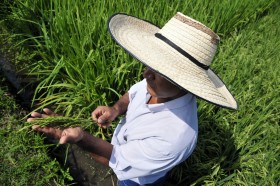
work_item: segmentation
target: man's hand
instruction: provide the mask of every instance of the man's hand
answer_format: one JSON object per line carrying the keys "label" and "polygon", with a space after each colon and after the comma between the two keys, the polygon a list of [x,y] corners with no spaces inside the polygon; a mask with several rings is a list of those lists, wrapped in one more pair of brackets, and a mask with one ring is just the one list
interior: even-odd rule
{"label": "man's hand", "polygon": [[92,118],[98,125],[99,126],[103,128],[107,128],[111,123],[118,115],[118,111],[113,107],[103,106],[98,106],[92,113]]}
{"label": "man's hand", "polygon": [[[33,124],[32,129],[36,131],[45,133],[47,135],[59,140],[60,145],[61,144],[70,143],[75,143],[79,141],[83,138],[84,132],[80,127],[70,128],[62,129],[58,128],[46,127],[41,127],[38,125],[34,125]],[[32,112],[31,117],[32,115],[32,118],[28,118],[27,122],[33,122],[31,121],[38,119],[36,118],[40,118],[53,117],[58,115],[49,109],[45,108],[44,110],[43,108],[44,114],[41,114],[37,112]]]}
{"label": "man's hand", "polygon": [[128,107],[129,101],[129,94],[127,93],[125,93],[112,107],[104,106],[100,106],[95,109],[92,113],[92,118],[98,125],[99,126],[103,128],[107,128],[111,123],[114,120],[119,116],[126,113]]}
{"label": "man's hand", "polygon": [[47,108],[45,108],[43,109],[44,113],[45,114],[43,114],[36,112],[32,112],[31,114],[32,118],[28,118],[27,121],[28,122],[30,122],[35,119],[40,118],[44,118],[52,116],[58,116],[58,114],[54,113],[54,112]]}
{"label": "man's hand", "polygon": [[[109,162],[113,149],[113,145],[106,141],[99,138],[93,136],[89,133],[83,130],[79,127],[62,129],[58,128],[48,127],[42,127],[38,125],[32,125],[32,129],[39,132],[42,132],[56,139],[58,139],[60,144],[71,143],[76,143],[80,147],[86,151],[90,152],[93,158],[97,161],[104,164],[104,165],[109,166]],[[26,121],[31,122],[39,118],[54,117],[58,115],[52,111],[48,109],[43,109],[44,113],[45,114],[41,114],[37,112],[34,112],[30,115],[33,116]],[[110,109],[102,108],[102,107],[96,110],[96,118],[98,118],[105,113],[106,117],[102,116],[106,119],[104,120],[109,120],[115,117],[114,115],[110,115],[111,112]]]}

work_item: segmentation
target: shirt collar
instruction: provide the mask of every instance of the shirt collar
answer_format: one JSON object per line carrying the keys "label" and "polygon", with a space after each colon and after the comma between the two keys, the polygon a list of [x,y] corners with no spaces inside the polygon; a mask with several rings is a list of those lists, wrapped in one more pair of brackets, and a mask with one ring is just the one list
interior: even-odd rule
{"label": "shirt collar", "polygon": [[[179,108],[185,106],[190,103],[191,100],[195,98],[195,96],[190,93],[187,93],[187,94],[178,98],[164,103],[154,104],[146,104],[146,107],[151,111],[153,112],[157,112],[166,110],[170,110]],[[146,103],[150,98],[151,97],[149,93],[147,91],[146,98]]]}

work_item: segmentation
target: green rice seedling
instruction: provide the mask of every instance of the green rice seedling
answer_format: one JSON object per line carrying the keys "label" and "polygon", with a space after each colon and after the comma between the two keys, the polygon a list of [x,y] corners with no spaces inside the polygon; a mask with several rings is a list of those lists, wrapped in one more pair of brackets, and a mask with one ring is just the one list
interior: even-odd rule
{"label": "green rice seedling", "polygon": [[[29,74],[38,78],[39,82],[34,99],[40,101],[40,108],[53,105],[67,117],[88,118],[92,110],[98,105],[110,105],[134,83],[140,79],[142,66],[134,60],[112,41],[106,29],[106,22],[110,15],[116,12],[122,12],[138,16],[161,26],[178,11],[199,20],[216,31],[221,37],[221,44],[216,58],[212,66],[229,87],[239,103],[239,110],[235,112],[218,108],[202,101],[198,100],[199,122],[199,137],[196,150],[190,158],[171,171],[171,178],[176,185],[278,185],[279,181],[279,120],[280,103],[279,96],[279,39],[279,2],[272,0],[248,1],[229,1],[225,0],[213,1],[114,1],[45,1],[41,0],[31,1],[26,0],[11,7],[1,24],[12,29],[13,33],[8,38],[15,42],[14,46],[23,48],[20,59],[28,64]],[[93,128],[92,134],[105,135],[100,128]],[[112,131],[106,133],[110,136]]]}
{"label": "green rice seedling", "polygon": [[26,111],[22,110],[15,101],[13,95],[8,92],[8,87],[1,73],[0,76],[0,157],[1,161],[0,172],[0,181],[1,185],[68,185],[73,179],[68,170],[60,165],[58,161],[48,156],[49,148],[55,145],[52,144],[48,145],[44,143],[42,136],[35,133],[31,133],[27,130],[19,131],[25,124],[20,120],[26,113]]}
{"label": "green rice seedling", "polygon": [[[176,11],[180,11],[205,23],[223,36],[229,35],[231,31],[234,31],[253,21],[266,10],[269,8],[274,1],[257,1],[253,3],[250,1],[245,1],[241,3],[237,1],[199,1],[179,1],[175,2],[171,1],[101,1],[96,2],[86,1],[41,1],[43,0],[29,1],[27,0],[23,2],[14,2],[9,8],[10,14],[6,14],[7,21],[25,24],[25,33],[16,34],[11,36],[18,40],[17,46],[21,45],[27,47],[31,53],[28,67],[29,75],[37,77],[40,82],[35,92],[35,99],[41,103],[41,108],[54,104],[67,113],[82,115],[90,112],[99,104],[110,105],[120,97],[130,86],[141,78],[141,65],[130,57],[112,41],[107,31],[106,23],[109,16],[116,12],[123,12],[137,16],[155,23],[160,26],[176,13]],[[22,31],[20,24],[13,29]],[[30,31],[32,27],[36,31]],[[145,8],[145,12],[140,10]],[[9,4],[7,0],[5,5]]]}
{"label": "green rice seedling", "polygon": [[231,85],[229,88],[233,91],[239,103],[239,110],[235,112],[210,106],[206,107],[206,103],[199,101],[199,121],[200,133],[197,147],[193,155],[183,164],[174,169],[172,176],[183,185],[278,185],[279,181],[279,163],[277,163],[280,154],[279,145],[279,120],[280,102],[278,94],[279,90],[279,70],[280,68],[278,51],[280,50],[279,38],[280,34],[279,26],[276,22],[280,6],[278,6],[266,16],[254,23],[249,24],[246,28],[224,41],[221,45],[219,53],[214,63],[214,67],[226,83]]}
{"label": "green rice seedling", "polygon": [[83,119],[79,118],[77,119],[68,117],[60,116],[55,116],[57,117],[39,118],[37,119],[32,121],[27,127],[29,127],[33,125],[38,125],[42,127],[46,127],[63,128],[78,127],[78,126],[83,128],[86,129],[91,126],[93,125],[93,123],[92,119]]}

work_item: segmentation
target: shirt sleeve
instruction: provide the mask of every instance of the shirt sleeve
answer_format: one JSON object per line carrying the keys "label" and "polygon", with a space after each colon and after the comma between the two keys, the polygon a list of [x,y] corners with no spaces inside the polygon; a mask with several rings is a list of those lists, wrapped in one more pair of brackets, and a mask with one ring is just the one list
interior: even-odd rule
{"label": "shirt sleeve", "polygon": [[170,170],[175,165],[183,158],[183,154],[177,154],[179,155],[168,153],[167,154],[166,149],[169,149],[171,144],[155,137],[150,137],[152,138],[148,138],[141,140],[134,140],[122,145],[114,145],[112,154],[110,159],[109,166],[113,169],[119,180],[131,179],[133,178],[155,174],[162,171],[166,170]]}
{"label": "shirt sleeve", "polygon": [[146,87],[146,79],[143,79],[143,80],[135,84],[131,87],[130,88],[128,92],[129,94],[129,100],[131,101],[135,96],[139,89],[147,88]]}

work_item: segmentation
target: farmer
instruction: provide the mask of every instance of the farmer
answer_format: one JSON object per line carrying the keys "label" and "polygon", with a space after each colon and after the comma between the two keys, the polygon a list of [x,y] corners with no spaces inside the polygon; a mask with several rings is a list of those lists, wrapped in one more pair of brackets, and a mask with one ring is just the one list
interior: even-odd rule
{"label": "farmer", "polygon": [[[195,148],[198,134],[198,128],[196,96],[219,106],[236,109],[237,104],[234,98],[220,79],[209,67],[214,57],[219,40],[218,36],[212,31],[201,23],[186,16],[179,12],[173,17],[161,29],[149,22],[124,14],[115,14],[108,20],[108,29],[114,40],[130,54],[141,62],[147,67],[143,74],[144,79],[130,88],[112,107],[104,106],[97,107],[92,113],[92,118],[100,127],[107,128],[111,122],[120,115],[124,115],[114,132],[111,143],[95,137],[84,131],[80,127],[63,129],[46,127],[35,125],[31,128],[37,131],[45,133],[58,139],[60,144],[69,143],[74,143],[92,154],[96,160],[112,168],[119,180],[119,185],[161,185],[168,171],[189,157]],[[33,112],[28,120],[30,123],[33,119],[57,115],[48,109],[44,109],[44,114]]]}

